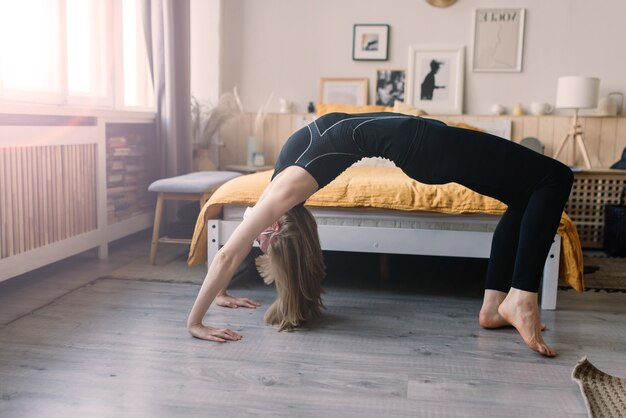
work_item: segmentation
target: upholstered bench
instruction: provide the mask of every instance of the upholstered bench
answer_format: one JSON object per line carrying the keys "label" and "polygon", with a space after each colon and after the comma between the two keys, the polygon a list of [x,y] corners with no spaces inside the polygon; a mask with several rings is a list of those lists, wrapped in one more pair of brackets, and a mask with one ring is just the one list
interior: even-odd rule
{"label": "upholstered bench", "polygon": [[158,243],[185,244],[187,245],[191,243],[191,237],[188,239],[179,238],[159,237],[159,231],[161,222],[164,200],[176,200],[199,201],[200,207],[204,205],[211,195],[220,186],[229,180],[241,175],[241,173],[229,171],[201,171],[163,179],[155,181],[149,186],[148,191],[157,192],[158,196],[156,205],[154,223],[150,254],[150,260],[151,264],[155,263],[157,251]]}

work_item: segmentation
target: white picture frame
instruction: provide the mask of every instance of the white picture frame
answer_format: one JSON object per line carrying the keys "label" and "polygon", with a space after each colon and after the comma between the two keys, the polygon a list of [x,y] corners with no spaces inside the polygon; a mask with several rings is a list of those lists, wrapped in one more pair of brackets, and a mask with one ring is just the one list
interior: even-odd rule
{"label": "white picture frame", "polygon": [[488,9],[476,9],[474,16],[474,42],[472,58],[473,72],[521,72],[522,68],[525,18],[525,8],[490,8]]}
{"label": "white picture frame", "polygon": [[368,97],[368,78],[329,78],[325,77],[320,79],[320,103],[331,104],[346,104],[358,106],[362,106],[367,105]]}
{"label": "white picture frame", "polygon": [[511,135],[512,121],[509,119],[505,119],[501,120],[494,121],[476,120],[464,120],[463,122],[481,129],[490,134],[509,140],[511,140]]}
{"label": "white picture frame", "polygon": [[409,68],[407,76],[405,98],[407,104],[423,110],[432,115],[449,115],[462,114],[463,108],[464,68],[464,46],[433,46],[411,45],[409,49]]}

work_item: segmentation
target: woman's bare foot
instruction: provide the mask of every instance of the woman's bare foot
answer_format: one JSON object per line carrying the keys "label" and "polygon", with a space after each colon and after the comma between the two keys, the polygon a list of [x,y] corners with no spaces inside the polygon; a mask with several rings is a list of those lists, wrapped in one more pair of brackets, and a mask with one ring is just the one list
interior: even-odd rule
{"label": "woman's bare foot", "polygon": [[[510,327],[513,325],[502,317],[498,311],[498,308],[507,296],[507,293],[490,289],[485,289],[483,303],[479,315],[479,324],[483,327],[489,329],[495,329],[505,327]],[[541,331],[543,331],[547,328],[545,324],[541,323]]]}
{"label": "woman's bare foot", "polygon": [[542,326],[540,319],[538,304],[538,294],[521,290],[512,287],[505,299],[498,307],[498,312],[502,318],[515,327],[529,347],[545,356],[551,357],[556,356],[556,352],[547,345],[544,341],[541,334]]}
{"label": "woman's bare foot", "polygon": [[482,327],[491,329],[511,326],[511,324],[503,318],[498,312],[498,308],[502,302],[506,297],[507,293],[495,290],[485,289],[483,303],[479,315],[479,323]]}

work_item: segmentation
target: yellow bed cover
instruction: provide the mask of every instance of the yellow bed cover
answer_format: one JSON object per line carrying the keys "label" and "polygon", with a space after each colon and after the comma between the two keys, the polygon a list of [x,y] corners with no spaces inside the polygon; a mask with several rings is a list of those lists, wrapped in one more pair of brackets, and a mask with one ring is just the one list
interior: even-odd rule
{"label": "yellow bed cover", "polygon": [[[408,211],[427,211],[454,214],[473,213],[502,214],[506,209],[506,205],[494,199],[476,193],[455,183],[437,186],[422,184],[406,176],[399,168],[393,167],[360,166],[349,168],[332,182],[309,198],[305,204],[312,207],[355,207],[389,209]],[[206,237],[206,220],[220,218],[223,204],[236,204],[253,206],[271,180],[272,170],[238,177],[221,186],[212,196],[203,208],[196,223],[188,260],[190,266],[205,262],[207,250]],[[559,277],[578,291],[584,291],[582,250],[575,226],[569,217],[564,212],[557,232],[562,238],[561,259]]]}

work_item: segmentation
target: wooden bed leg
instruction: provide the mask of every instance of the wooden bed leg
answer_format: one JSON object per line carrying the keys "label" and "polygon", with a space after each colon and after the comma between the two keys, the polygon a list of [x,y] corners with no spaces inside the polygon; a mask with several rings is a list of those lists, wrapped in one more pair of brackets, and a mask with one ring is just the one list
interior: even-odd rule
{"label": "wooden bed leg", "polygon": [[543,273],[541,297],[541,309],[546,310],[556,310],[556,305],[560,259],[561,241],[561,236],[556,235],[546,260]]}
{"label": "wooden bed leg", "polygon": [[390,279],[389,255],[390,254],[379,254],[379,271],[381,280],[385,281],[389,281]]}

